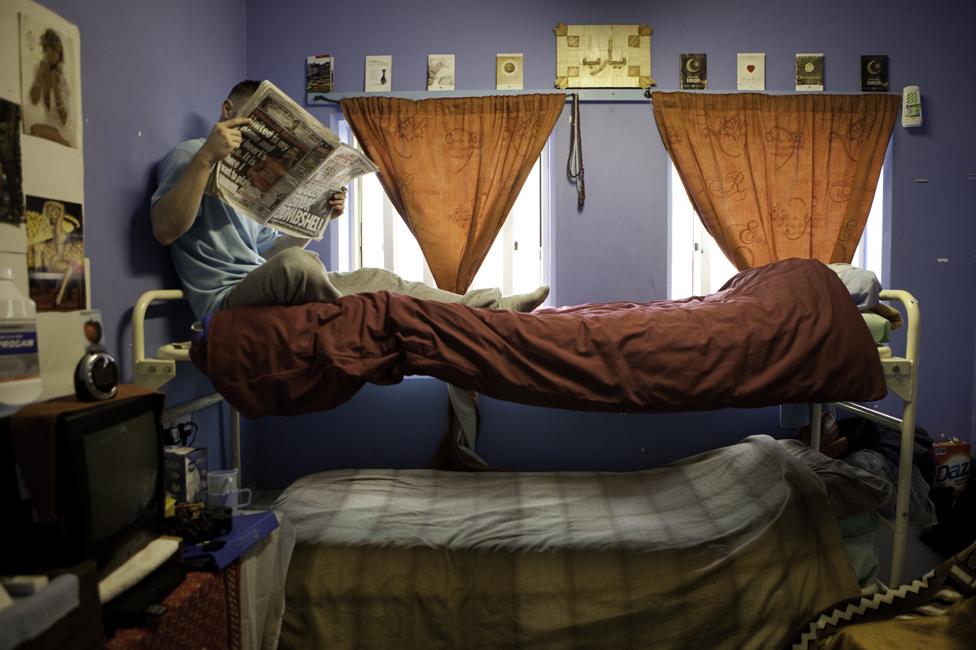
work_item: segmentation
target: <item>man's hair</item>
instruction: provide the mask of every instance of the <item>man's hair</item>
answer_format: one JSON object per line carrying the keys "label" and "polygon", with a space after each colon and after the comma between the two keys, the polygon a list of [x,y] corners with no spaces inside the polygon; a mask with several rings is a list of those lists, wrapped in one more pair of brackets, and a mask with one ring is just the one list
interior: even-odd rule
{"label": "man's hair", "polygon": [[227,98],[236,102],[240,101],[241,102],[246,101],[257,89],[261,82],[253,80],[243,80],[235,85],[231,90]]}

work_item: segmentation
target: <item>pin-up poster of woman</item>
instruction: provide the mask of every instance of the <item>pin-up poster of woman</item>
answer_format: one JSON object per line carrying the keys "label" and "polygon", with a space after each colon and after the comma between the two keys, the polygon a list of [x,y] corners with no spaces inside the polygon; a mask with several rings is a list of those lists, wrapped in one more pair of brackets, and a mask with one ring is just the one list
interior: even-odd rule
{"label": "pin-up poster of woman", "polygon": [[38,311],[72,311],[86,308],[86,300],[82,206],[76,203],[27,195],[26,199],[27,249],[28,276],[30,297],[35,301]]}
{"label": "pin-up poster of woman", "polygon": [[76,100],[80,82],[76,75],[78,67],[74,58],[78,56],[76,43],[63,32],[22,13],[20,17],[21,65],[23,124],[25,133],[47,139],[69,147],[78,148],[79,106]]}

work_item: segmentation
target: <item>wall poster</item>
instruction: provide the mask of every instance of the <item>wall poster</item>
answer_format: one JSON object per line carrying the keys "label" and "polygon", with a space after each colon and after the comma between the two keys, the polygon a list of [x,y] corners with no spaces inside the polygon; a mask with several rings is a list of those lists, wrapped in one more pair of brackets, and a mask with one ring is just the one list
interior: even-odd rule
{"label": "wall poster", "polygon": [[650,38],[653,29],[648,25],[568,25],[560,23],[554,27],[556,38],[556,72],[554,86],[560,88],[645,88],[657,85],[651,75]]}
{"label": "wall poster", "polygon": [[80,82],[76,75],[78,67],[70,58],[77,56],[76,44],[67,34],[26,14],[20,13],[20,38],[23,127],[25,133],[50,140],[68,147],[77,148],[80,108],[76,98],[79,94]]}
{"label": "wall poster", "polygon": [[0,223],[7,223],[17,226],[23,221],[22,173],[20,143],[20,128],[21,115],[20,106],[12,102],[0,99]]}
{"label": "wall poster", "polygon": [[86,297],[82,208],[80,204],[28,195],[26,201],[28,286],[31,299],[35,301],[38,311],[68,311],[86,309]]}

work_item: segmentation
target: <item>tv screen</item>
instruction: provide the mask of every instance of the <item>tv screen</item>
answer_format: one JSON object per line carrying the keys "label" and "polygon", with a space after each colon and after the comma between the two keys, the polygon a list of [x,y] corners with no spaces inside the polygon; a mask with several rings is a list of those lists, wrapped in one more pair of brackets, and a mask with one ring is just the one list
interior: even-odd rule
{"label": "tv screen", "polygon": [[91,541],[97,543],[119,533],[143,517],[157,496],[156,490],[159,479],[160,452],[158,447],[157,424],[154,411],[147,411],[129,419],[89,431],[84,435],[82,444],[87,467]]}

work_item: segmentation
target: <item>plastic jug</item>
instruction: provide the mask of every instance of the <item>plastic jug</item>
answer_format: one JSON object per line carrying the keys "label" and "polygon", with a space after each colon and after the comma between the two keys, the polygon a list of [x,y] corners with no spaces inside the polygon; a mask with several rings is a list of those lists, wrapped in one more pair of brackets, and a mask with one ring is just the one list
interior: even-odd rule
{"label": "plastic jug", "polygon": [[41,380],[37,338],[36,307],[34,302],[19,290],[13,280],[12,269],[0,267],[0,417],[10,416],[21,407],[37,399],[41,393]]}

